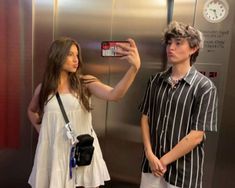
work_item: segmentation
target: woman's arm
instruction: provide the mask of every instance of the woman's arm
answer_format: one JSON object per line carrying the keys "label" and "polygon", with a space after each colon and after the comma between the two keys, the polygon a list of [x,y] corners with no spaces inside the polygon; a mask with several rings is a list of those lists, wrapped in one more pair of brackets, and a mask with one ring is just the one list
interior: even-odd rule
{"label": "woman's arm", "polygon": [[[123,97],[134,80],[135,77],[140,67],[140,59],[138,51],[135,43],[133,39],[128,39],[129,43],[130,41],[130,46],[127,46],[120,44],[117,45],[124,50],[118,50],[119,55],[120,54],[124,56],[119,59],[126,60],[128,60],[126,61],[132,65],[130,67],[123,77],[117,84],[114,88],[111,87],[98,81],[88,83],[87,86],[90,92],[94,95],[102,99],[108,100],[111,101],[116,101]],[[83,78],[86,79],[86,76]],[[88,79],[90,78],[88,75]]]}
{"label": "woman's arm", "polygon": [[40,129],[41,117],[40,119],[39,110],[39,95],[41,88],[41,83],[35,90],[34,94],[29,105],[27,110],[28,116],[28,117],[30,121],[37,131],[39,134]]}

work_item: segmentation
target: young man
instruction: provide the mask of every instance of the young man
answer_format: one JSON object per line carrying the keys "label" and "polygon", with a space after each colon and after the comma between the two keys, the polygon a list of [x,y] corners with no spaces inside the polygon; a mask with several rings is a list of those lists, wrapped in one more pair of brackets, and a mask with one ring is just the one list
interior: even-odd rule
{"label": "young man", "polygon": [[212,81],[197,71],[193,65],[199,53],[199,49],[203,47],[203,41],[201,32],[191,26],[176,22],[171,22],[164,33],[164,41],[166,48],[167,59],[171,66],[167,71],[159,73],[150,77],[145,95],[140,106],[140,110],[142,114],[141,121],[141,125],[145,154],[143,161],[142,168],[141,188],[173,188],[177,187],[192,188],[202,188],[202,180],[204,157],[204,144],[206,131],[217,131],[217,91]]}

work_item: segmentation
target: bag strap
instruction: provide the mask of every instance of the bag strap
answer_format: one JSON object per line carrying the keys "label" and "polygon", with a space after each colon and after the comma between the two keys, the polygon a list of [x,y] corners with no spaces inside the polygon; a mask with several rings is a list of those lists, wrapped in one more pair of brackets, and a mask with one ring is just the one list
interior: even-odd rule
{"label": "bag strap", "polygon": [[64,108],[62,101],[58,92],[56,92],[56,97],[59,104],[60,108],[61,111],[66,124],[65,127],[67,130],[67,136],[70,140],[72,145],[70,153],[69,171],[70,179],[72,178],[72,168],[76,166],[76,161],[74,161],[75,149],[75,145],[78,141],[77,138],[76,138],[74,133],[70,126],[70,123]]}
{"label": "bag strap", "polygon": [[56,97],[60,107],[62,114],[66,124],[65,127],[67,130],[67,136],[69,140],[70,140],[72,145],[75,145],[78,141],[75,134],[70,125],[71,125],[68,118],[63,105],[62,101],[58,92],[56,92]]}
{"label": "bag strap", "polygon": [[[70,123],[64,108],[62,101],[58,92],[56,92],[56,97],[58,102],[63,116],[66,124],[66,126],[65,126],[68,131],[69,128],[69,131],[73,132],[72,128],[70,127]],[[93,129],[91,129],[91,136],[93,133]]]}
{"label": "bag strap", "polygon": [[69,124],[69,121],[66,113],[62,102],[60,96],[58,92],[56,92],[57,101],[58,101],[62,114],[64,118],[66,124]]}

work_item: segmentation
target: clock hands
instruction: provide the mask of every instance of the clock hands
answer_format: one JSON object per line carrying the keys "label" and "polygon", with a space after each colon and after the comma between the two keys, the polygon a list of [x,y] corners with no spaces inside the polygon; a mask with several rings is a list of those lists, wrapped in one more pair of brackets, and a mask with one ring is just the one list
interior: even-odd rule
{"label": "clock hands", "polygon": [[217,14],[216,9],[214,9],[210,8],[209,10],[213,12],[216,18],[218,18]]}

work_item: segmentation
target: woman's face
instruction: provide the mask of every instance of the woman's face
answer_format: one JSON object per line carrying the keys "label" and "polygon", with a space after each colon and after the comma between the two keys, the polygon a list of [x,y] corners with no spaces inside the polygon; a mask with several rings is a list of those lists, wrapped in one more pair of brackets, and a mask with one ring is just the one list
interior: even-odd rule
{"label": "woman's face", "polygon": [[66,58],[66,60],[62,67],[62,70],[68,72],[76,72],[76,71],[79,66],[78,51],[77,46],[73,44],[71,47],[69,52]]}
{"label": "woman's face", "polygon": [[195,51],[195,49],[194,48],[190,48],[189,44],[187,40],[183,38],[172,38],[168,41],[166,49],[168,62],[172,64],[186,63],[190,63],[190,57]]}

